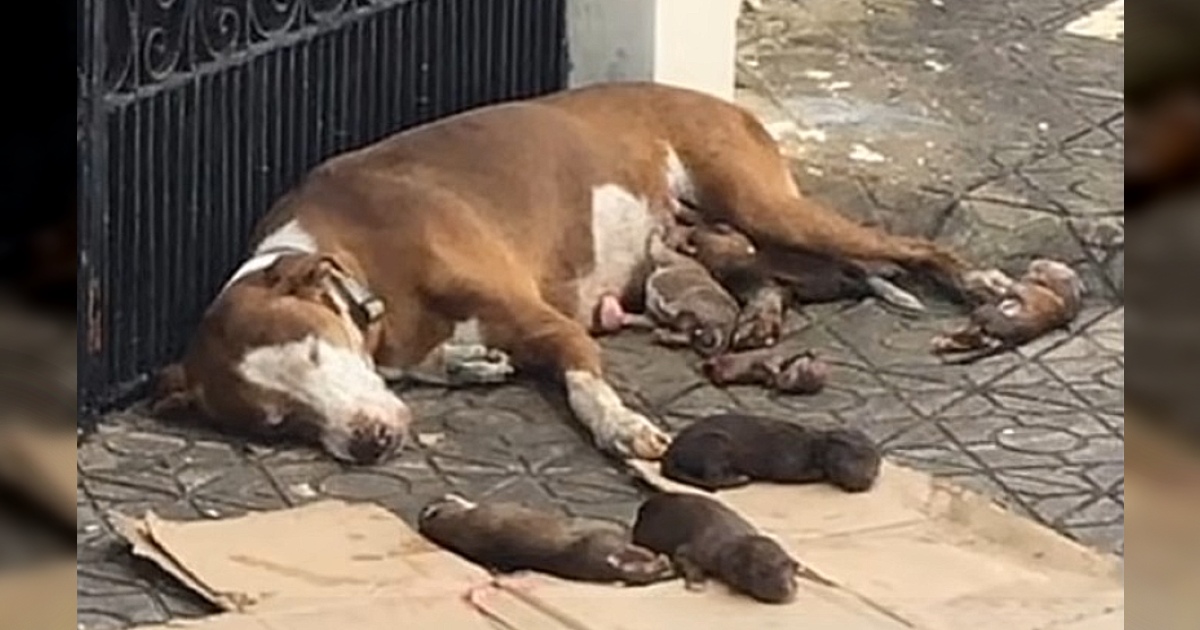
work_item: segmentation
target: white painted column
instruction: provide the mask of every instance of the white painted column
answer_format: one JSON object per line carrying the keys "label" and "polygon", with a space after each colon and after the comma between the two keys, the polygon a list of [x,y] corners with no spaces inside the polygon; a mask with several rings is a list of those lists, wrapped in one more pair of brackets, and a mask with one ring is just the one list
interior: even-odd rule
{"label": "white painted column", "polygon": [[569,76],[571,87],[600,82],[646,80],[692,88],[732,100],[734,93],[736,42],[736,21],[742,0],[568,0],[568,44],[572,67]]}

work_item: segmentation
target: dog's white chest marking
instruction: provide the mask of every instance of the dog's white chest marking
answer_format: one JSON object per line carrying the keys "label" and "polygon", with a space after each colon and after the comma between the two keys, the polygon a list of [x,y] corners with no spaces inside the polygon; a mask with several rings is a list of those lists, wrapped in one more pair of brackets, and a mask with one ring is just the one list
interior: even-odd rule
{"label": "dog's white chest marking", "polygon": [[614,184],[605,184],[594,189],[592,197],[592,229],[594,265],[592,272],[579,280],[579,317],[582,322],[590,321],[592,313],[605,294],[620,294],[628,288],[639,268],[647,259],[647,244],[655,226],[655,220],[647,199],[636,196],[624,188]]}

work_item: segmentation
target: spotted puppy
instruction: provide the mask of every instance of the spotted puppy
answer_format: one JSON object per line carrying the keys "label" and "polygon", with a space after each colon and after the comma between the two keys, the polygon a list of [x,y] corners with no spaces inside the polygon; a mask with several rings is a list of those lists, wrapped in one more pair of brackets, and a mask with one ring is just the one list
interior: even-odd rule
{"label": "spotted puppy", "polygon": [[595,521],[584,522],[510,503],[476,504],[456,495],[446,495],[423,508],[418,518],[418,531],[435,543],[475,563],[500,572],[530,570],[579,581],[644,585],[673,578],[675,574],[669,559],[631,543],[627,532],[614,525]]}
{"label": "spotted puppy", "polygon": [[1078,315],[1082,307],[1083,285],[1076,272],[1064,263],[1047,259],[1037,259],[1031,262],[1023,276],[1015,282],[994,271],[982,273],[975,282],[978,292],[995,296],[972,311],[966,326],[935,338],[932,351],[939,354],[972,353],[957,361],[961,363],[973,362],[1025,344],[1053,331],[1068,326]]}
{"label": "spotted puppy", "polygon": [[649,242],[649,253],[652,269],[644,284],[645,315],[627,314],[614,298],[604,298],[597,310],[598,328],[605,332],[627,327],[654,328],[656,342],[669,346],[690,346],[703,356],[712,356],[723,351],[727,347],[740,311],[737,302],[699,261],[674,249],[677,238],[673,227],[663,227],[654,233]]}
{"label": "spotted puppy", "polygon": [[804,483],[827,482],[847,492],[864,492],[872,487],[880,472],[881,455],[869,437],[860,431],[846,428],[818,429],[770,418],[744,414],[718,414],[703,418],[682,430],[672,441],[661,463],[661,472],[665,478],[711,491],[743,486],[755,481],[783,483]]}

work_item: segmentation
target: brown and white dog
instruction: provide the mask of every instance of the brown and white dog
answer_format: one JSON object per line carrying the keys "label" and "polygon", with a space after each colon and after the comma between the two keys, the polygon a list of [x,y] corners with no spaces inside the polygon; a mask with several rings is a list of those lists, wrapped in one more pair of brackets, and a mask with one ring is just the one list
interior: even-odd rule
{"label": "brown and white dog", "polygon": [[501,352],[518,367],[547,367],[562,376],[571,409],[600,447],[625,457],[659,458],[669,437],[642,415],[628,408],[605,380],[600,351],[587,326],[604,296],[634,299],[645,274],[648,236],[683,204],[699,209],[706,219],[728,222],[759,242],[861,260],[889,261],[957,278],[965,268],[960,258],[923,239],[888,235],[859,225],[801,196],[774,141],[751,114],[727,102],[692,91],[650,84],[607,84],[562,92],[532,100],[484,107],[409,130],[325,161],[275,204],[257,228],[252,256],[236,271],[208,309],[182,362],[167,369],[160,409],[190,404],[221,425],[273,434],[289,432],[311,437],[338,459],[366,464],[384,458],[405,442],[412,414],[384,379],[433,363],[486,380]]}

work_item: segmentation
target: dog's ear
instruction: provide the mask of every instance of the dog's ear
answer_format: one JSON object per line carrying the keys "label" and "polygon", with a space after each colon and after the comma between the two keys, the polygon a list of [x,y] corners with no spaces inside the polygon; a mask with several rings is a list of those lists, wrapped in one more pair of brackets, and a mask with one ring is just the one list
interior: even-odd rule
{"label": "dog's ear", "polygon": [[327,256],[305,255],[303,256],[286,256],[281,258],[267,268],[265,274],[268,283],[282,294],[302,295],[315,290],[320,290],[339,267],[332,257]]}
{"label": "dog's ear", "polygon": [[149,408],[150,416],[164,416],[194,410],[199,402],[199,396],[196,388],[192,386],[188,379],[185,369],[181,363],[173,363],[160,370],[155,377],[154,390]]}

